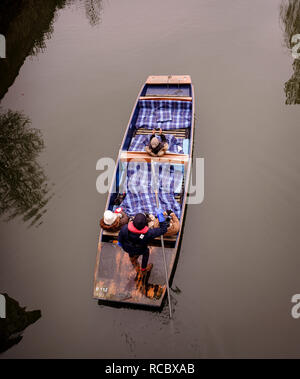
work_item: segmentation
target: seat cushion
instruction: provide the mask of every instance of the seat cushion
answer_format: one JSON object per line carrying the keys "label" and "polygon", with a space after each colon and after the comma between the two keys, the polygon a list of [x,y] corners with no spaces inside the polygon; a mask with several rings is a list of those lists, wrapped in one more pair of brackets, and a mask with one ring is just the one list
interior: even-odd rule
{"label": "seat cushion", "polygon": [[141,127],[149,129],[161,128],[164,130],[187,128],[191,126],[192,112],[192,103],[187,101],[158,100],[139,100],[138,107],[139,105],[139,111],[138,116],[136,122],[136,129]]}

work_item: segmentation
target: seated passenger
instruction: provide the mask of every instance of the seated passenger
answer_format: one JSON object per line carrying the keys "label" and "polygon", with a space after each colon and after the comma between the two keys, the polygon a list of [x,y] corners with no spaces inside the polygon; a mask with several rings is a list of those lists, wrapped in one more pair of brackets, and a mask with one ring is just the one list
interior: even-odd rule
{"label": "seated passenger", "polygon": [[151,134],[149,145],[145,147],[146,152],[150,155],[156,157],[158,157],[163,156],[168,149],[169,148],[166,137],[165,136],[162,132],[162,130],[160,127],[159,133],[159,137],[156,137],[155,132],[157,131],[153,130],[152,136]]}
{"label": "seated passenger", "polygon": [[146,214],[148,228],[151,229],[155,227],[157,227],[158,223],[158,221],[156,217],[152,214],[150,214],[146,213],[145,216]]}
{"label": "seated passenger", "polygon": [[115,212],[113,212],[109,210],[105,211],[104,214],[103,218],[100,220],[100,224],[101,228],[107,231],[112,232],[118,232],[122,227],[123,226],[128,223],[129,219],[125,212],[123,212],[122,208],[117,208]]}
{"label": "seated passenger", "polygon": [[[180,224],[179,220],[176,215],[172,210],[167,210],[167,211],[163,213],[166,219],[168,228],[166,234],[165,232],[164,236],[169,236],[178,234],[180,228]],[[155,228],[159,226],[159,224],[158,220],[155,216],[150,214],[151,215],[147,215],[148,227],[151,228]]]}

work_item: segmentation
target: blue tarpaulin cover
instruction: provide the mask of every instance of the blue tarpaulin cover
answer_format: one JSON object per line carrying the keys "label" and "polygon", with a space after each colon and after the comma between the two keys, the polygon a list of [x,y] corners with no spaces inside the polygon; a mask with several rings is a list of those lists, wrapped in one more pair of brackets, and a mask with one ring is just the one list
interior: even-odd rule
{"label": "blue tarpaulin cover", "polygon": [[[181,187],[183,179],[182,165],[168,164],[164,163],[160,164],[155,163],[155,169],[156,173],[154,179],[153,177],[150,163],[144,162],[128,162],[127,167],[127,171],[123,179],[124,183],[121,183],[122,188],[122,192],[126,192],[126,196],[122,204],[123,209],[129,216],[133,216],[138,213],[146,213],[157,214],[157,209],[154,189],[158,188],[159,205],[164,210],[173,210],[179,219],[180,218],[181,210],[181,205],[175,200],[175,194],[181,192]],[[154,180],[158,181],[155,184]]]}

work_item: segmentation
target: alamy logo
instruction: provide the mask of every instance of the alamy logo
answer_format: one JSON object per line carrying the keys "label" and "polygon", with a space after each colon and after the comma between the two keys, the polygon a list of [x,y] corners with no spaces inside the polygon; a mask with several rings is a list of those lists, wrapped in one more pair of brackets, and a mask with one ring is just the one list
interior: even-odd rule
{"label": "alamy logo", "polygon": [[6,40],[4,35],[0,34],[0,58],[6,58]]}
{"label": "alamy logo", "polygon": [[292,36],[291,41],[292,44],[295,44],[292,49],[292,55],[294,59],[296,59],[300,58],[300,51],[299,53],[300,47],[300,34],[296,34]]}
{"label": "alamy logo", "polygon": [[[160,191],[165,194],[174,193],[181,193],[183,185],[188,195],[186,202],[188,204],[202,204],[204,197],[204,158],[195,158],[188,189],[186,183],[186,171],[182,172],[179,167],[175,168],[176,165],[167,162],[160,166],[156,167],[157,163],[154,163],[154,167],[155,175],[151,174],[151,179],[149,184],[149,165],[148,161],[142,159],[138,162],[120,162],[117,166],[113,159],[108,157],[105,157],[98,160],[96,166],[96,171],[102,171],[96,181],[96,188],[99,193],[104,194],[109,192],[110,186],[113,182],[112,193],[116,193],[148,194],[154,191],[155,183],[159,177]],[[113,181],[114,173],[118,173],[117,180]]]}
{"label": "alamy logo", "polygon": [[0,294],[0,318],[6,318],[6,300],[4,295]]}
{"label": "alamy logo", "polygon": [[294,303],[296,304],[292,307],[291,314],[294,319],[299,319],[300,317],[300,294],[296,294],[292,296],[291,302]]}

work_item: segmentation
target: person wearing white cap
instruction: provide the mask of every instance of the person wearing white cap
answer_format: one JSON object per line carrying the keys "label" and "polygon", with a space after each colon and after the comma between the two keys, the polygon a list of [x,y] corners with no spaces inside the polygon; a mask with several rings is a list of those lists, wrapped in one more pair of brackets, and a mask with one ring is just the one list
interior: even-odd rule
{"label": "person wearing white cap", "polygon": [[110,210],[106,210],[104,213],[103,217],[100,221],[100,225],[102,229],[112,232],[116,232],[120,230],[122,226],[128,223],[129,219],[125,212],[123,212],[122,208],[117,208],[115,212],[113,212]]}

